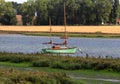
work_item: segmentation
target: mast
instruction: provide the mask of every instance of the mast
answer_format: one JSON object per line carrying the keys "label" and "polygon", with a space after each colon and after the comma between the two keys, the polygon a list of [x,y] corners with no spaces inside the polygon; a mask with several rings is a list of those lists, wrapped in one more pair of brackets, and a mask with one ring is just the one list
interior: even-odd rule
{"label": "mast", "polygon": [[66,24],[66,7],[65,6],[66,6],[64,2],[64,19],[65,32],[65,40],[66,44],[65,44],[67,47],[67,37]]}
{"label": "mast", "polygon": [[52,42],[52,33],[51,22],[51,18],[49,16],[49,23],[50,29],[50,33],[49,38],[50,36],[50,41],[45,43],[42,44],[50,44],[51,48],[53,43]]}
{"label": "mast", "polygon": [[67,38],[69,37],[67,37],[66,24],[66,13],[65,2],[64,5],[64,36],[60,38],[63,39],[64,39],[64,43],[61,44],[53,43],[55,45],[63,45],[67,46]]}
{"label": "mast", "polygon": [[49,16],[49,20],[50,30],[50,44],[52,48],[52,33],[51,22],[51,18]]}

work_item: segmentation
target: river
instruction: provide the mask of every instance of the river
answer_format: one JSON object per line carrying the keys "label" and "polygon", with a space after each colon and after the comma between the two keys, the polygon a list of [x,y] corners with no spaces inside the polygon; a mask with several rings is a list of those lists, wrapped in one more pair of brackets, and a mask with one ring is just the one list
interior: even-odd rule
{"label": "river", "polygon": [[[103,38],[69,38],[68,41],[69,45],[75,46],[76,47],[82,50],[83,53],[78,52],[72,56],[85,56],[86,54],[86,53],[90,56],[100,56],[105,57],[107,56],[112,57],[110,56],[115,57],[120,57],[120,39],[115,39],[111,38],[113,39]],[[12,52],[19,53],[17,52],[28,53],[32,53],[41,52],[41,49],[50,46],[48,45],[44,45],[41,43],[47,42],[49,41],[49,37],[43,36],[30,36],[15,34],[0,34],[0,51],[3,52]],[[64,41],[58,37],[54,37],[51,39],[55,42],[58,42],[59,43]]]}

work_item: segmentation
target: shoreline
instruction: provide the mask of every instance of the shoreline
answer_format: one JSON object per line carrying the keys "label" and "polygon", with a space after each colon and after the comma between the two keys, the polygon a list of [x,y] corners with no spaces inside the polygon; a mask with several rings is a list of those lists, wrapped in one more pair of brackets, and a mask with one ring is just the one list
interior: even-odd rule
{"label": "shoreline", "polygon": [[[120,34],[116,34],[110,33],[112,34],[108,33],[98,33],[100,32],[96,33],[80,33],[76,32],[78,33],[70,32],[66,34],[69,36],[67,37],[71,37],[84,38],[120,38]],[[40,32],[36,31],[38,32],[30,31],[1,31],[0,29],[0,35],[3,34],[18,34],[32,36],[49,36],[50,35],[49,32]],[[53,32],[52,35],[53,37],[58,36],[60,37],[63,36],[63,32]]]}

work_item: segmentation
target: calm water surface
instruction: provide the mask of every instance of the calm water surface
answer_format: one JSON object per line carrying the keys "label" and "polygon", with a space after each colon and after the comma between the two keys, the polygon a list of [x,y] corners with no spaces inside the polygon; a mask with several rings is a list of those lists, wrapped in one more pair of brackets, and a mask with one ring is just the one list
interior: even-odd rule
{"label": "calm water surface", "polygon": [[[86,53],[91,56],[107,56],[120,57],[120,39],[113,39],[97,38],[68,38],[70,39],[68,41],[69,45],[75,46],[79,48],[81,48],[82,52],[85,52],[83,53],[78,52],[74,55],[77,56],[82,56],[86,55]],[[41,49],[49,46],[50,45],[45,45],[41,44],[44,42],[48,42],[49,41],[49,37],[37,36],[27,36],[23,35],[9,34],[1,34],[0,37],[0,51],[5,52],[3,51],[8,52],[17,52],[30,53],[41,52]],[[56,42],[62,42],[64,41],[58,38],[60,37],[53,37],[53,41]]]}

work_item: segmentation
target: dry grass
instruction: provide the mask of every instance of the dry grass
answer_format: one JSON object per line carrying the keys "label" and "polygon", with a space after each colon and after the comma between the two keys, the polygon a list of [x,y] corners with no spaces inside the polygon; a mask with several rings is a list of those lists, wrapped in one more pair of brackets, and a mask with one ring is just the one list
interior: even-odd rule
{"label": "dry grass", "polygon": [[[66,27],[67,31],[67,32],[71,32],[84,33],[111,33],[120,34],[120,26],[68,26]],[[32,31],[37,32],[35,31],[40,32],[49,32],[49,28],[51,27],[48,26],[0,26],[0,30],[5,31]],[[52,31],[55,32],[64,32],[64,26],[52,26]]]}

